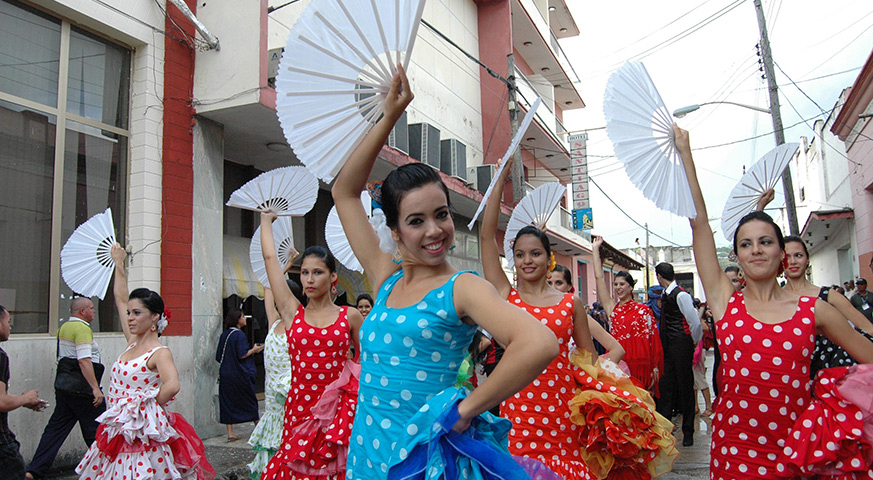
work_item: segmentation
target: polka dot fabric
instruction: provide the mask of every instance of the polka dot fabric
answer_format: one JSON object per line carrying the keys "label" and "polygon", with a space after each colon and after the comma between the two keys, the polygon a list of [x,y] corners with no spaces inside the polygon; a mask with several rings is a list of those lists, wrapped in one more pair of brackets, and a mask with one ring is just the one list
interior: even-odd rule
{"label": "polka dot fabric", "polygon": [[716,401],[711,450],[711,478],[715,480],[743,478],[769,478],[789,476],[788,465],[777,459],[783,448],[790,429],[811,400],[809,372],[815,333],[814,297],[800,297],[795,314],[789,319],[777,324],[765,324],[748,315],[742,293],[737,292],[730,298],[724,317],[715,324],[721,359],[719,382],[721,390]]}
{"label": "polka dot fabric", "polygon": [[409,422],[423,406],[437,394],[453,386],[459,369],[476,329],[473,325],[465,324],[457,315],[453,299],[454,282],[463,272],[457,273],[441,286],[429,292],[419,302],[404,308],[390,308],[386,304],[393,288],[404,275],[401,269],[387,279],[377,294],[376,303],[361,327],[361,376],[357,410],[350,445],[347,473],[349,479],[385,479],[391,462],[398,462],[408,454],[409,445],[397,444],[404,436],[427,430],[432,426]]}
{"label": "polka dot fabric", "polygon": [[323,425],[314,432],[309,430],[301,433],[303,424],[309,424],[313,414],[313,408],[320,400],[327,387],[340,377],[347,359],[350,343],[350,328],[347,317],[347,307],[343,307],[337,319],[332,325],[323,328],[311,326],[304,320],[305,310],[301,305],[296,312],[291,329],[286,332],[293,373],[291,385],[285,405],[285,417],[281,447],[271,459],[262,475],[262,479],[324,480],[345,478],[345,462],[356,400],[353,396],[345,402],[340,402],[332,412],[324,413],[327,418]]}
{"label": "polka dot fabric", "polygon": [[[117,360],[112,366],[109,386],[106,397],[107,409],[97,420],[101,424],[98,430],[97,438],[76,468],[81,480],[111,479],[116,480],[152,479],[157,480],[191,478],[198,478],[198,469],[174,461],[173,444],[179,441],[180,435],[172,426],[172,421],[155,399],[161,386],[160,375],[147,367],[147,362],[153,353],[162,347],[158,347],[127,361]],[[203,445],[192,429],[190,444]],[[136,346],[132,343],[126,351]]]}
{"label": "polka dot fabric", "polygon": [[523,302],[517,291],[513,287],[507,299],[510,303],[527,311],[553,332],[558,340],[560,353],[533,382],[515,395],[504,401],[500,409],[501,416],[510,420],[513,426],[509,435],[509,449],[512,454],[540,460],[550,469],[565,479],[585,479],[592,478],[582,459],[581,444],[579,438],[579,427],[571,421],[568,405],[574,394],[575,381],[571,372],[568,344],[573,332],[573,294],[568,292],[558,304],[551,306],[532,306]]}
{"label": "polka dot fabric", "polygon": [[[846,378],[849,368],[845,367],[822,369],[818,375],[814,387],[815,396],[809,406],[796,421],[778,460],[789,466],[790,472],[799,476],[821,475],[831,479],[873,479],[873,446],[870,438],[865,438],[865,412],[849,400],[852,396],[844,396],[839,387]],[[869,397],[870,389],[867,381],[864,403],[870,405]]]}
{"label": "polka dot fabric", "polygon": [[655,368],[660,372],[664,371],[663,363],[664,359],[660,338],[651,309],[648,305],[631,301],[616,305],[610,318],[610,332],[618,342],[625,350],[625,354],[622,359],[627,365],[633,378],[655,395],[657,395],[658,382],[652,382],[652,375]]}
{"label": "polka dot fabric", "polygon": [[270,459],[280,447],[284,423],[284,406],[290,388],[291,374],[291,366],[286,332],[275,333],[274,329],[281,320],[277,320],[271,327],[265,341],[264,357],[265,367],[265,411],[250,437],[248,441],[256,453],[255,457],[249,465],[250,476],[256,480],[260,478],[261,473],[265,468]]}

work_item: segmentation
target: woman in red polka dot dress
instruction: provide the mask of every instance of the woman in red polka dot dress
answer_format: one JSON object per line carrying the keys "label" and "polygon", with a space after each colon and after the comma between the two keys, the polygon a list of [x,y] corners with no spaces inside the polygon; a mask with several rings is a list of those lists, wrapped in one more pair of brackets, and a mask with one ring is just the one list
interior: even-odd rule
{"label": "woman in red polka dot dress", "polygon": [[797,296],[780,288],[776,278],[785,266],[784,239],[778,227],[768,215],[762,212],[752,212],[741,220],[735,233],[734,250],[745,276],[746,286],[742,292],[736,292],[731,282],[721,269],[693,161],[687,132],[674,125],[676,143],[682,158],[697,214],[691,222],[695,258],[708,302],[717,321],[715,325],[721,358],[719,377],[720,390],[715,407],[711,451],[711,479],[762,478],[799,478],[803,475],[791,467],[781,456],[792,428],[811,400],[809,373],[815,334],[819,331],[864,363],[873,362],[873,354],[866,339],[854,331],[836,309],[815,297]]}
{"label": "woman in red polka dot dress", "polygon": [[359,365],[348,359],[350,346],[354,343],[354,351],[359,352],[358,331],[363,319],[358,310],[334,305],[331,297],[336,294],[335,287],[337,278],[335,258],[321,246],[309,247],[302,253],[300,281],[309,305],[304,309],[287,285],[275,252],[271,223],[277,217],[272,211],[261,214],[261,240],[266,269],[279,313],[285,324],[292,369],[291,388],[287,395],[281,445],[261,475],[261,479],[331,480],[345,478],[347,452],[358,392]]}
{"label": "woman in red polka dot dress", "polygon": [[167,324],[163,300],[156,292],[143,288],[136,289],[128,295],[127,279],[124,270],[125,250],[117,244],[110,251],[115,264],[114,295],[123,331],[129,345],[111,368],[109,388],[106,397],[108,409],[97,419],[100,423],[95,441],[76,468],[82,480],[171,479],[212,479],[216,474],[206,460],[204,446],[190,425],[179,414],[167,412],[164,408],[180,390],[178,375],[170,350],[161,344],[158,337]]}
{"label": "woman in red polka dot dress", "polygon": [[626,270],[617,273],[613,285],[619,303],[614,302],[603,276],[600,252],[600,248],[603,243],[602,237],[594,237],[592,244],[594,274],[597,286],[598,298],[610,320],[610,332],[625,350],[624,360],[630,371],[630,375],[652,394],[657,396],[657,389],[660,372],[663,368],[663,351],[652,310],[649,306],[633,301],[634,280]]}

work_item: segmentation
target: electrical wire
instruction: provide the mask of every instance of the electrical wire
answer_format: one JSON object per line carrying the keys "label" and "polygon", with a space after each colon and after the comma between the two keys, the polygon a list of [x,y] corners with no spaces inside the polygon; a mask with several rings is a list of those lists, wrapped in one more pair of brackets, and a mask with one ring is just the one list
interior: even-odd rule
{"label": "electrical wire", "polygon": [[[646,227],[641,224],[632,217],[619,206],[593,179],[588,179],[616,208],[630,220],[635,224],[641,228],[646,229]],[[648,229],[650,234],[678,247],[682,246],[677,243],[662,236]]]}

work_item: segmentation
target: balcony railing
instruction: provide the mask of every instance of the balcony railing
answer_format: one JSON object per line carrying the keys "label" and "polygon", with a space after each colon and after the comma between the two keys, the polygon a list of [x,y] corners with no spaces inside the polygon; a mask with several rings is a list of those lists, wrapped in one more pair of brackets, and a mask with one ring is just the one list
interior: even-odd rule
{"label": "balcony railing", "polygon": [[566,129],[554,113],[554,91],[551,85],[544,86],[538,89],[523,72],[516,67],[514,73],[518,81],[516,82],[519,92],[519,101],[529,109],[537,97],[542,97],[545,109],[541,108],[537,111],[536,117],[557,142],[561,144],[569,152],[569,143],[567,139]]}
{"label": "balcony railing", "polygon": [[551,29],[548,19],[543,14],[532,0],[519,0],[520,5],[530,14],[535,27],[540,33],[542,37],[548,39],[549,45],[558,61],[568,76],[572,75],[571,81],[575,83],[580,83],[579,76],[575,71],[568,57],[561,47],[557,38]]}

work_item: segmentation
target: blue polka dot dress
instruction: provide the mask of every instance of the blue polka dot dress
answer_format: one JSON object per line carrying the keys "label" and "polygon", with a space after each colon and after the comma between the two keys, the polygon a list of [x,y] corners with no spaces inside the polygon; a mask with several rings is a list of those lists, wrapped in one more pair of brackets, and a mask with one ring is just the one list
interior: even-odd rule
{"label": "blue polka dot dress", "polygon": [[361,373],[357,411],[352,431],[347,466],[347,479],[385,479],[389,468],[406,458],[411,447],[397,443],[419,431],[425,431],[433,425],[419,425],[410,421],[427,402],[442,391],[453,387],[459,368],[476,329],[474,325],[465,324],[457,315],[453,299],[453,285],[461,272],[456,273],[443,285],[427,293],[421,301],[406,308],[390,308],[385,304],[393,288],[403,275],[402,269],[387,279],[378,293],[375,305],[360,329],[361,351]]}

